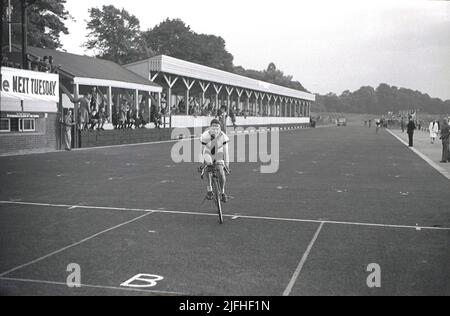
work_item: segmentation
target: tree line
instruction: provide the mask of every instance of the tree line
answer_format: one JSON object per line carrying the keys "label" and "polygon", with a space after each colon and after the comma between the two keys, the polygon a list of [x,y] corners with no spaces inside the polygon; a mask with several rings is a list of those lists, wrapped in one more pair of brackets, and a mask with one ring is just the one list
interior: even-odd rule
{"label": "tree line", "polygon": [[364,86],[353,92],[347,90],[338,95],[331,93],[324,95],[316,95],[316,101],[313,110],[319,112],[361,113],[374,114],[385,114],[389,112],[397,113],[401,111],[410,110],[419,110],[423,113],[436,114],[446,114],[450,113],[450,100],[444,101],[438,98],[433,98],[426,94],[406,88],[400,88],[383,83],[376,88],[368,86]]}
{"label": "tree line", "polygon": [[[147,30],[141,30],[139,19],[124,9],[119,9],[111,5],[106,5],[101,8],[90,8],[87,23],[88,34],[84,46],[100,58],[111,60],[120,64],[125,64],[162,54],[211,67],[298,90],[308,92],[302,84],[280,70],[271,62],[265,70],[254,70],[234,65],[234,57],[226,48],[226,41],[220,36],[196,33],[180,19],[168,19]],[[340,95],[332,93],[325,95],[317,95],[317,100],[313,107],[314,111],[380,114],[410,109],[416,109],[433,114],[450,113],[450,100],[444,101],[419,92],[382,83],[376,88],[365,86],[353,92],[345,91]],[[65,8],[66,0],[28,0],[28,43],[32,46],[55,49],[62,48],[60,35],[69,33],[64,22],[73,18]],[[13,9],[11,19],[16,22],[20,22],[20,0],[11,0]],[[20,26],[14,25],[13,42],[20,43]],[[7,7],[3,5],[2,20],[7,21]],[[2,26],[2,33],[7,30]]]}

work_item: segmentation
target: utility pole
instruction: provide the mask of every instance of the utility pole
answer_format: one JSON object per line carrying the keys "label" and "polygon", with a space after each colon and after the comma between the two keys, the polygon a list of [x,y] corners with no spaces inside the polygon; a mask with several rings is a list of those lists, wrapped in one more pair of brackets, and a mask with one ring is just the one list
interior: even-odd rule
{"label": "utility pole", "polygon": [[28,49],[27,48],[28,44],[27,39],[27,7],[26,0],[22,0],[21,2],[22,16],[22,21],[21,19],[22,25],[22,59],[23,69],[27,69],[27,53]]}

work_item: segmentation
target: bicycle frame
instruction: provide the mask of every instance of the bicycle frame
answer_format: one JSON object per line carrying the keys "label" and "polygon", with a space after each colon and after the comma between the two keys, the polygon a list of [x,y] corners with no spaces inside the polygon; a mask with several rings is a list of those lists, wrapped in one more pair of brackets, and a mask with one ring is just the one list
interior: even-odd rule
{"label": "bicycle frame", "polygon": [[222,207],[221,201],[222,187],[219,180],[219,175],[218,175],[220,171],[218,167],[219,165],[215,163],[206,167],[204,171],[208,174],[208,180],[209,178],[209,174],[211,174],[211,179],[213,191],[213,199],[217,208],[218,213],[219,217],[219,221],[222,225],[223,224],[223,220]]}

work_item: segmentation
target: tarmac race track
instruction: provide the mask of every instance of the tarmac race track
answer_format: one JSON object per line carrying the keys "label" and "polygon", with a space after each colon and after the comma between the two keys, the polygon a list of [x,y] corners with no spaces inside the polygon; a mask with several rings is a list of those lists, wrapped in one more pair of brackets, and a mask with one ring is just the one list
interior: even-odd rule
{"label": "tarmac race track", "polygon": [[[272,174],[260,174],[260,163],[233,163],[227,191],[233,197],[224,208],[226,222],[220,226],[212,202],[203,202],[206,184],[199,179],[196,163],[174,163],[171,158],[172,143],[117,147],[0,158],[0,295],[255,295],[259,296],[304,295],[450,295],[450,232],[449,181],[387,132],[360,127],[331,127],[280,132],[279,171]],[[66,283],[72,262],[81,268],[81,288],[69,288]],[[375,270],[380,287],[369,287],[367,281]],[[139,281],[125,282],[139,276],[154,282]],[[138,284],[146,287],[129,287]]]}

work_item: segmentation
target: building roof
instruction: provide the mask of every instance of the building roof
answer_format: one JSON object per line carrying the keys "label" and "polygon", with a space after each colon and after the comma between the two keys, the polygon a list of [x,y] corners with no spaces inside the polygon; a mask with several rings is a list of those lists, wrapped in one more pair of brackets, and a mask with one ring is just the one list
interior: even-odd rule
{"label": "building roof", "polygon": [[28,47],[28,53],[36,57],[52,56],[54,61],[53,63],[57,65],[61,65],[62,72],[74,78],[74,83],[85,84],[89,82],[93,82],[98,85],[110,86],[144,90],[149,91],[159,91],[163,90],[160,86],[111,61],[97,58],[79,55],[48,49],[32,47]]}
{"label": "building roof", "polygon": [[311,101],[315,101],[315,95],[302,91],[284,87],[266,82],[209,67],[178,59],[164,55],[160,55],[149,59],[129,64],[123,66],[128,69],[146,78],[149,78],[149,71],[160,72],[207,81],[213,82],[239,88],[249,89],[255,91],[288,97]]}

